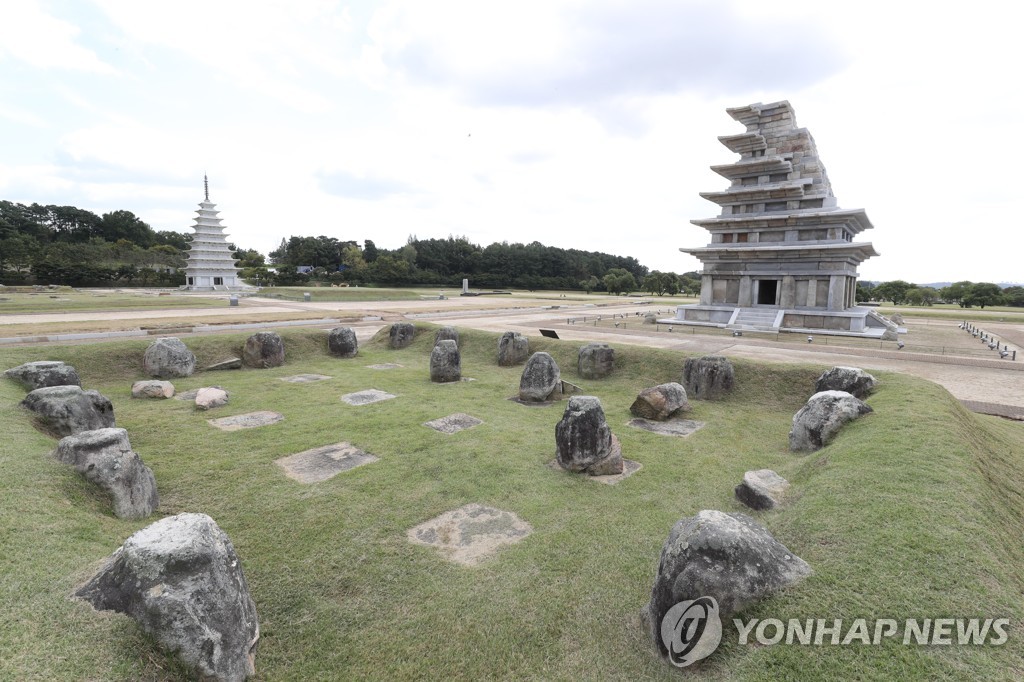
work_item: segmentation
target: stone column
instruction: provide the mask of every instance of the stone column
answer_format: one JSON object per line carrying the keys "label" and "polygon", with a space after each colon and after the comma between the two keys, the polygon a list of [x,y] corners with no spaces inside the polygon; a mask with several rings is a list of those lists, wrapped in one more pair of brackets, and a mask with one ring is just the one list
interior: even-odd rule
{"label": "stone column", "polygon": [[806,306],[811,307],[816,307],[817,280],[813,277],[808,280],[807,295]]}
{"label": "stone column", "polygon": [[843,275],[830,275],[828,298],[827,306],[829,310],[839,311],[845,309],[846,287],[847,278]]}
{"label": "stone column", "polygon": [[751,307],[752,303],[752,277],[744,275],[740,279],[738,299],[738,307]]}
{"label": "stone column", "polygon": [[713,296],[713,285],[712,276],[708,274],[703,274],[701,280],[700,305],[711,305]]}
{"label": "stone column", "polygon": [[796,306],[795,297],[795,278],[791,275],[784,275],[781,281],[781,287],[779,303],[782,308],[792,308]]}

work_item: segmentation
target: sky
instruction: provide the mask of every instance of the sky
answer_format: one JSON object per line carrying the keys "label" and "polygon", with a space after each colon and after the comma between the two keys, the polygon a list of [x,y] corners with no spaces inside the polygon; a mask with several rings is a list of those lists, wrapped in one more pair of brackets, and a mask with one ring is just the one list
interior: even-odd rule
{"label": "sky", "polygon": [[865,209],[875,228],[857,236],[881,253],[860,265],[865,280],[1024,282],[1024,232],[1014,218],[1021,166],[1016,155],[1024,101],[1020,84],[1019,27],[1001,2],[944,3],[796,0],[547,0],[487,1],[178,0],[160,3],[132,0],[0,1],[0,199],[23,203],[71,205],[101,213],[127,208],[158,230],[191,231],[206,175],[231,242],[268,254],[286,237],[322,235],[398,249],[410,238],[465,237],[477,244],[528,242],[634,257],[654,271],[699,271],[700,263],[678,249],[706,246],[710,235],[688,221],[716,216],[720,209],[697,194],[729,185],[708,167],[738,160],[716,137],[744,132],[725,108],[786,99],[814,138],[840,207]]}

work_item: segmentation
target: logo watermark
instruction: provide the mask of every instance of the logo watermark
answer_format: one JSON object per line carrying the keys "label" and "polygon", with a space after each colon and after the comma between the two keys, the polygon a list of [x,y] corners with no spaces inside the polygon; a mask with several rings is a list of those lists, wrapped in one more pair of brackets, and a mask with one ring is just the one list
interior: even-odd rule
{"label": "logo watermark", "polygon": [[[978,645],[1001,646],[1008,640],[1009,618],[873,619],[761,619],[753,618],[747,620],[731,619],[736,631],[738,644],[826,646],[879,645],[892,641],[905,645],[958,646]],[[696,599],[679,602],[667,611],[661,622],[660,634],[670,660],[675,666],[684,667],[710,656],[719,646],[723,637],[723,627],[715,597],[705,596]]]}
{"label": "logo watermark", "polygon": [[717,601],[712,597],[705,596],[694,600],[689,600],[678,603],[668,610],[662,620],[661,627],[661,638],[668,652],[670,662],[679,667],[685,667],[712,654],[720,644],[722,637],[722,626]]}

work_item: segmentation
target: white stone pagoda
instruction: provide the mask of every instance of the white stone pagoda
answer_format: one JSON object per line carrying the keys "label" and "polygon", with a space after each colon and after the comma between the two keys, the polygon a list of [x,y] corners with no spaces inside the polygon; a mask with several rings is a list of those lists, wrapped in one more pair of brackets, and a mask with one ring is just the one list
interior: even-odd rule
{"label": "white stone pagoda", "polygon": [[185,270],[186,279],[185,290],[196,291],[238,291],[252,288],[242,282],[238,275],[239,270],[235,265],[235,260],[230,249],[214,204],[209,199],[208,179],[204,174],[204,201],[199,204],[194,230],[194,235],[187,254],[188,261]]}
{"label": "white stone pagoda", "polygon": [[719,137],[719,142],[742,157],[734,163],[712,166],[712,170],[732,183],[725,191],[700,193],[702,197],[722,207],[718,217],[690,221],[710,232],[711,242],[704,247],[679,249],[698,258],[704,264],[699,304],[677,307],[676,317],[658,322],[708,326],[738,330],[787,331],[894,338],[898,327],[868,307],[857,306],[855,296],[858,264],[877,254],[871,243],[856,240],[860,232],[874,227],[863,209],[840,209],[810,133],[796,125],[794,113],[788,101],[726,109],[730,116],[747,127],[744,133]]}

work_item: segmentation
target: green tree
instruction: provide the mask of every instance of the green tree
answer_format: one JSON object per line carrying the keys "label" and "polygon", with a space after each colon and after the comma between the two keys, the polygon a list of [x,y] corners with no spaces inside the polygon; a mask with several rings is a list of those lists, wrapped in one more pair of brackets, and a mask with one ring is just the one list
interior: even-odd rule
{"label": "green tree", "polygon": [[362,256],[365,263],[373,263],[379,256],[379,251],[375,244],[372,240],[366,239],[363,247]]}
{"label": "green tree", "polygon": [[874,297],[880,300],[891,300],[895,306],[905,302],[907,292],[915,286],[903,280],[895,280],[881,283],[875,286],[873,291]]}
{"label": "green tree", "polygon": [[955,303],[961,307],[964,307],[963,298],[973,283],[969,281],[960,281],[940,289],[939,293],[942,299],[948,303]]}
{"label": "green tree", "polygon": [[627,294],[637,289],[636,281],[632,273],[622,268],[611,268],[603,278],[603,281],[608,292],[612,294],[626,293]]}
{"label": "green tree", "polygon": [[918,305],[931,306],[938,298],[938,291],[930,287],[913,287],[906,292],[906,298],[909,303],[913,305]]}
{"label": "green tree", "polygon": [[1014,285],[1003,289],[1003,295],[1005,304],[1009,306],[1018,307],[1024,307],[1024,287],[1018,285]]}
{"label": "green tree", "polygon": [[962,304],[967,307],[976,305],[983,309],[986,305],[990,306],[999,305],[1003,303],[1002,289],[997,285],[993,283],[974,283],[968,289],[962,300]]}

